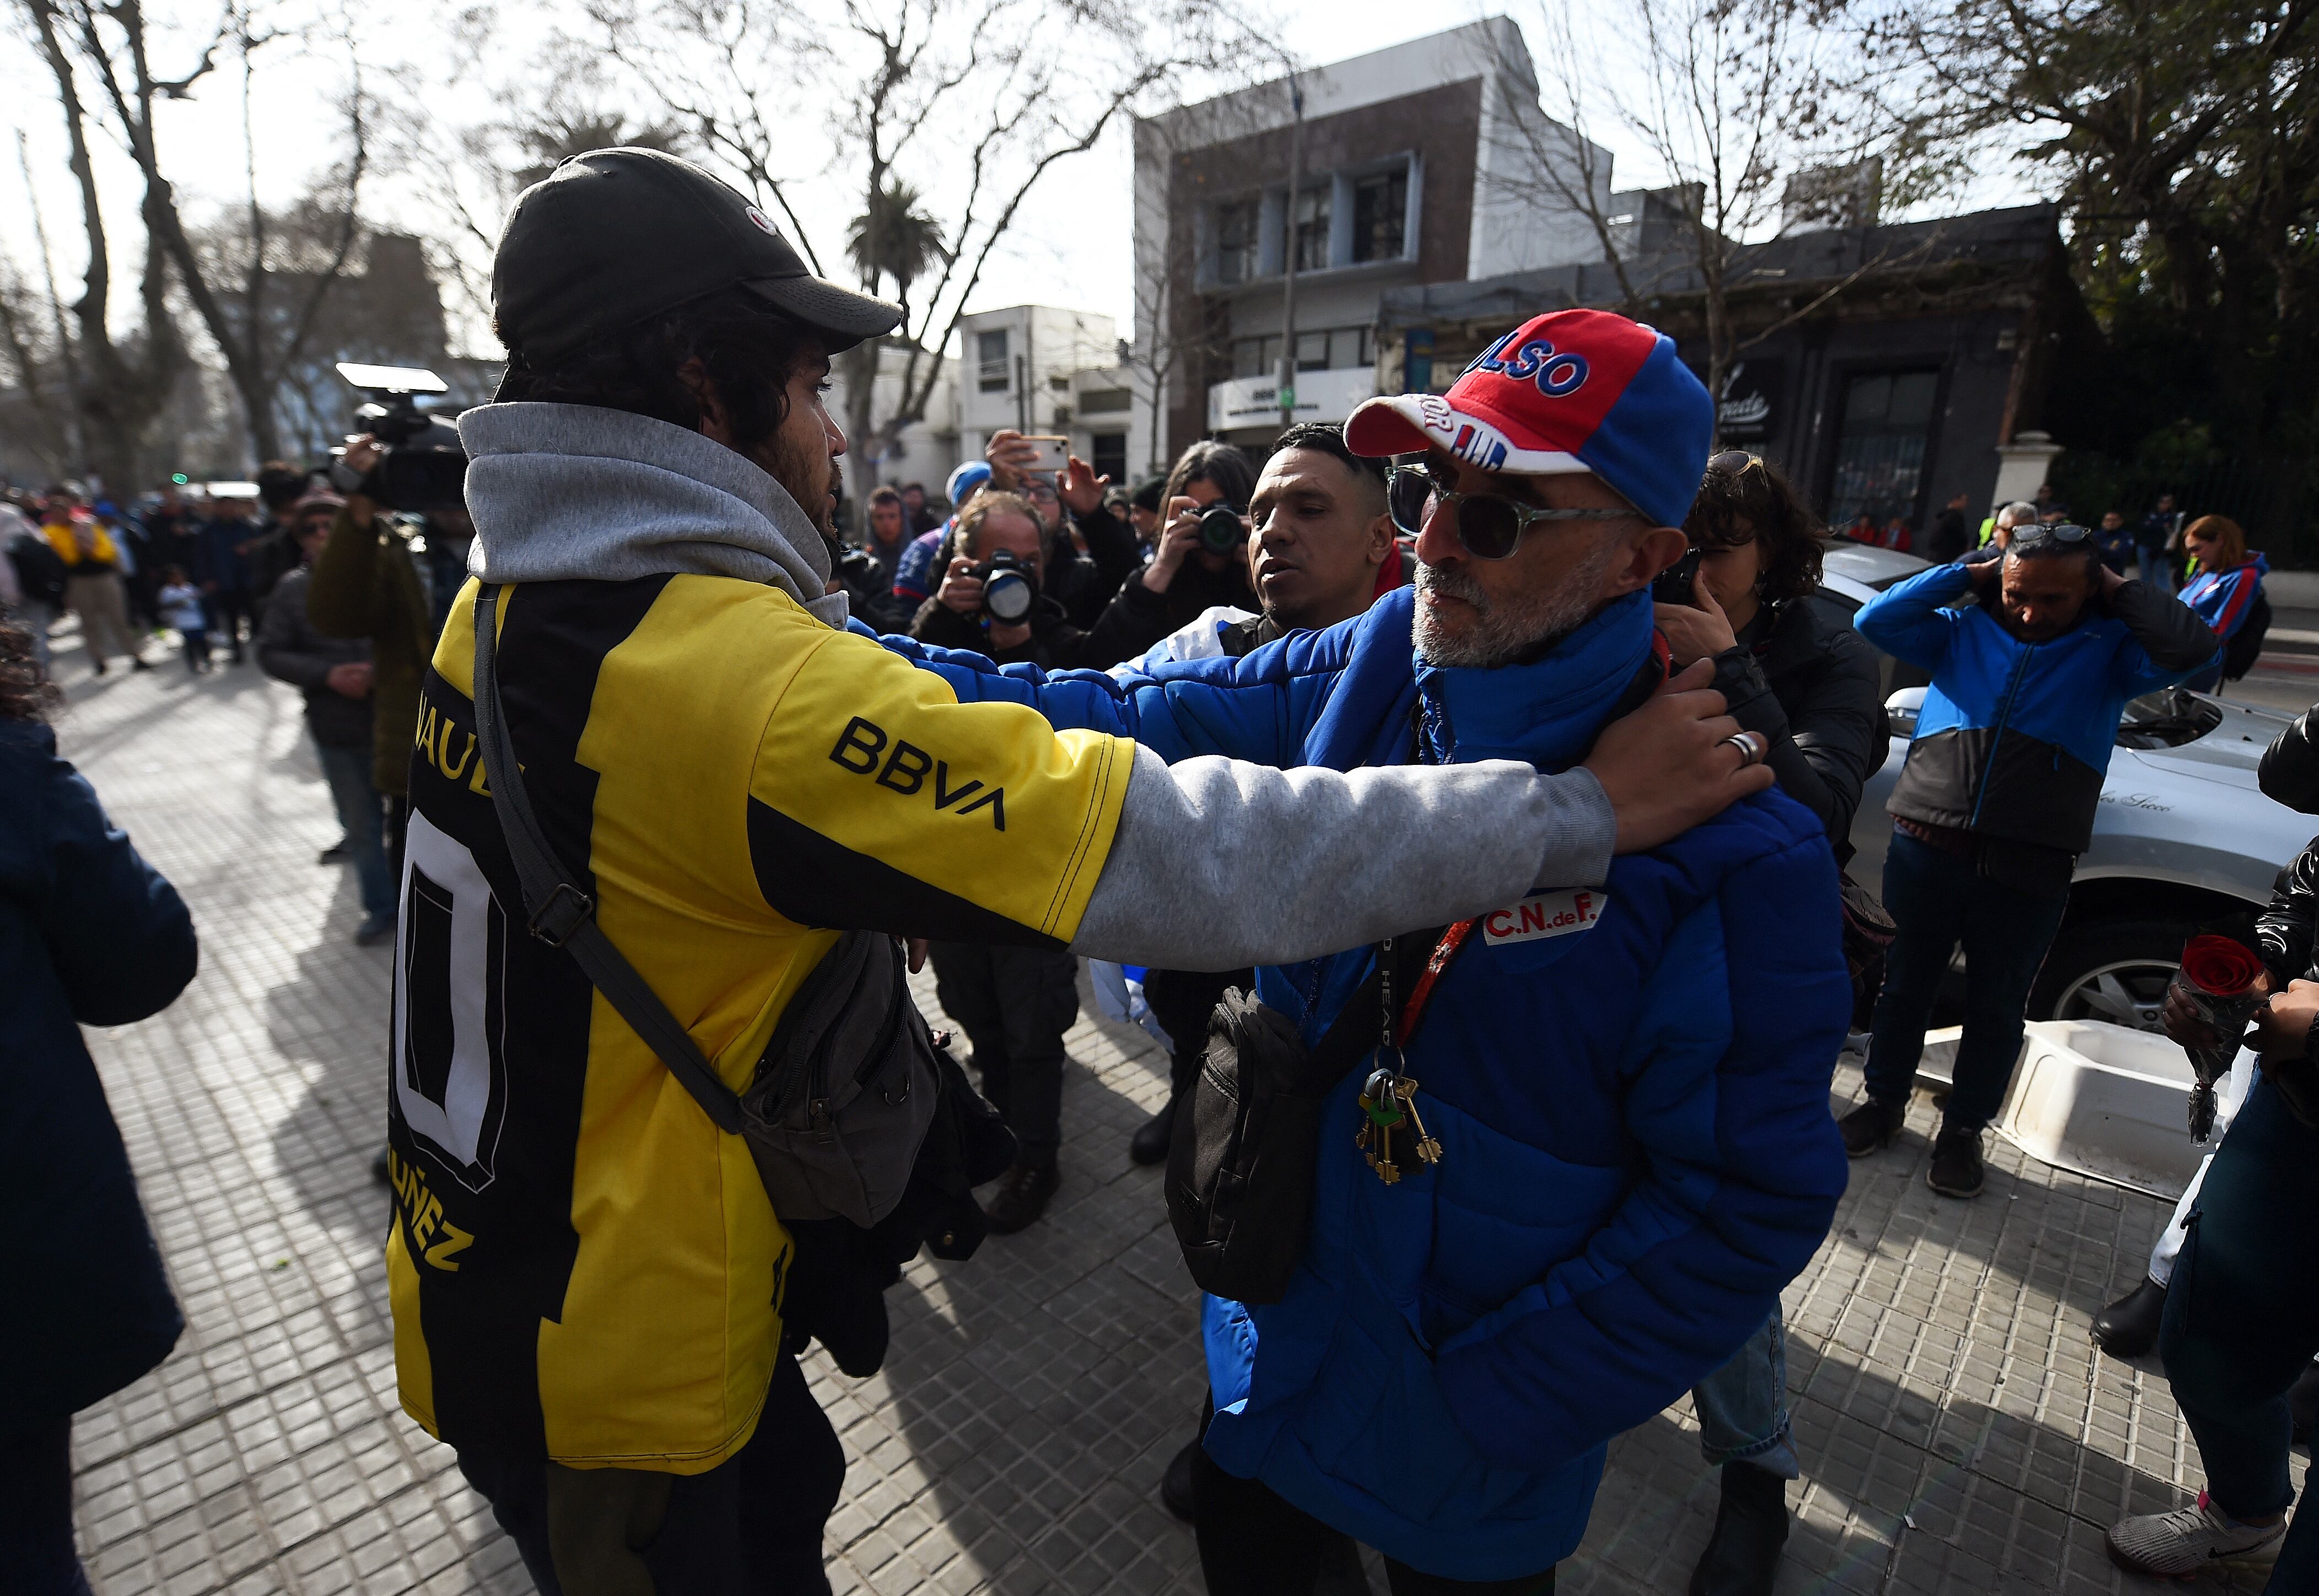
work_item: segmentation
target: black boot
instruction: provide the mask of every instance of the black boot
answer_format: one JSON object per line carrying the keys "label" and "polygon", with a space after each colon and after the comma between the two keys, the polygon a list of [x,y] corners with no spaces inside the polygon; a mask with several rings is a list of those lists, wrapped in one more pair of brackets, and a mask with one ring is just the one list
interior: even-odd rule
{"label": "black boot", "polygon": [[992,1233],[1003,1235],[1019,1231],[1039,1219],[1059,1185],[1059,1169],[1053,1162],[1035,1166],[1018,1161],[1003,1178],[999,1189],[986,1208]]}
{"label": "black boot", "polygon": [[1160,1491],[1163,1503],[1170,1513],[1183,1522],[1193,1523],[1195,1517],[1193,1474],[1195,1460],[1203,1442],[1196,1435],[1171,1458],[1163,1474]]}
{"label": "black boot", "polygon": [[1746,1463],[1732,1462],[1721,1467],[1721,1498],[1712,1536],[1693,1573],[1689,1587],[1690,1596],[1770,1596],[1789,1528],[1784,1479]]}
{"label": "black boot", "polygon": [[1132,1135],[1130,1150],[1131,1159],[1135,1164],[1147,1166],[1161,1163],[1168,1159],[1177,1102],[1172,1096],[1164,1105]]}
{"label": "black boot", "polygon": [[2165,1304],[2167,1287],[2146,1276],[2131,1293],[2104,1308],[2092,1321],[2091,1335],[2108,1356],[2122,1359],[2134,1358],[2151,1351],[2158,1339]]}

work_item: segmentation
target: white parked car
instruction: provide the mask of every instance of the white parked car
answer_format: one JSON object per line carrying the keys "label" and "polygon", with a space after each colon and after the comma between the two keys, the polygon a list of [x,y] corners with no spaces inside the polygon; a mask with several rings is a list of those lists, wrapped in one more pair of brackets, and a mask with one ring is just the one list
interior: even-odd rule
{"label": "white parked car", "polygon": [[[2090,844],[2077,862],[2069,910],[2027,1004],[2031,1020],[2098,1020],[2152,1031],[2185,939],[2226,917],[2251,915],[2267,903],[2276,873],[2311,841],[2319,822],[2264,798],[2256,781],[2259,758],[2291,717],[2174,688],[2129,702],[2122,716]],[[1892,736],[1889,759],[1867,783],[1852,830],[1854,879],[1878,890],[1891,826],[1885,807],[1899,774],[1924,691],[1919,672],[1887,661]],[[1853,608],[1927,566],[1920,558],[1886,549],[1842,544],[1826,554],[1823,591]]]}

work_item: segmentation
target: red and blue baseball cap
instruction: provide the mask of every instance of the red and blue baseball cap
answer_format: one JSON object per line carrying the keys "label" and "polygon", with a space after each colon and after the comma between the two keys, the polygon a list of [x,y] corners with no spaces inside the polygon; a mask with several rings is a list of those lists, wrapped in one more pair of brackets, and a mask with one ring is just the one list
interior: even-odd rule
{"label": "red and blue baseball cap", "polygon": [[1413,394],[1372,398],[1355,409],[1345,428],[1346,445],[1356,454],[1376,457],[1439,447],[1486,471],[1520,474],[1593,473],[1659,525],[1680,527],[1699,489],[1711,442],[1714,406],[1703,384],[1678,358],[1673,340],[1655,329],[1611,312],[1581,309],[1542,314],[1491,343],[1443,395]]}

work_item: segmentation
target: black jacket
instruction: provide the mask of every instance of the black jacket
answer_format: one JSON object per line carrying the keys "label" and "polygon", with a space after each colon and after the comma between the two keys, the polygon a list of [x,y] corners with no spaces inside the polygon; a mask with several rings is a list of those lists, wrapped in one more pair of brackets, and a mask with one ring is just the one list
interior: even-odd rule
{"label": "black jacket", "polygon": [[1142,583],[1141,569],[1123,584],[1104,616],[1153,631],[1155,641],[1188,624],[1212,607],[1232,607],[1253,611],[1262,608],[1249,582],[1244,561],[1235,560],[1221,573],[1208,571],[1195,555],[1187,555],[1164,593],[1154,593]]}
{"label": "black jacket", "polygon": [[1743,728],[1761,733],[1770,744],[1768,761],[1783,791],[1811,810],[1825,826],[1840,859],[1849,857],[1848,834],[1867,775],[1881,766],[1889,750],[1889,725],[1881,697],[1878,658],[1836,602],[1816,595],[1790,601],[1759,616],[1737,646],[1716,656],[1716,686]]}
{"label": "black jacket", "polygon": [[284,575],[276,586],[259,628],[257,641],[259,666],[268,675],[298,687],[303,697],[307,724],[317,744],[329,748],[365,748],[373,744],[374,697],[351,699],[328,687],[328,674],[337,664],[368,662],[371,651],[369,640],[329,637],[313,628],[308,609],[311,571],[302,568]]}
{"label": "black jacket", "polygon": [[2299,812],[2319,815],[2319,743],[2314,743],[2314,714],[2319,714],[2319,705],[2306,710],[2268,747],[2261,758],[2259,770],[2260,788],[2268,798]]}
{"label": "black jacket", "polygon": [[1093,632],[1127,578],[1140,569],[1143,552],[1132,528],[1099,507],[1085,516],[1073,511],[1073,521],[1087,545],[1087,555],[1080,555],[1069,538],[1059,537],[1051,541],[1049,553],[1049,589],[1075,625]]}
{"label": "black jacket", "polygon": [[109,821],[90,785],[56,754],[53,734],[39,723],[0,720],[0,1162],[9,1173],[0,1204],[0,1267],[27,1297],[0,1320],[0,1358],[19,1374],[0,1397],[0,1431],[13,1434],[95,1403],[156,1366],[176,1342],[183,1325],[142,1209],[124,1145],[78,1026],[129,1023],[166,1008],[193,978],[198,960],[194,930],[180,897]]}

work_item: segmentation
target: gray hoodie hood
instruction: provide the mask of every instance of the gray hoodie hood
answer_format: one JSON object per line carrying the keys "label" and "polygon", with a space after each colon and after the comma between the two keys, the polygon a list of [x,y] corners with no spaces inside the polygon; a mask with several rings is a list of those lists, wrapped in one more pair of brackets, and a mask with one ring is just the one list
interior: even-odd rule
{"label": "gray hoodie hood", "polygon": [[831,569],[823,536],[785,488],[746,457],[699,434],[657,419],[598,407],[518,401],[477,407],[460,417],[457,429],[470,459],[465,491],[475,533],[467,561],[471,575],[496,583],[576,579],[619,581],[667,573],[726,576],[780,587],[826,624],[843,628],[848,617],[845,595],[826,593]]}

